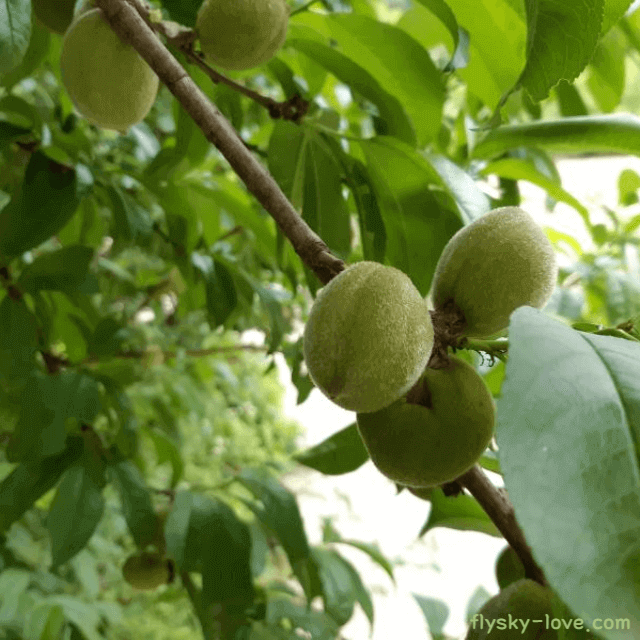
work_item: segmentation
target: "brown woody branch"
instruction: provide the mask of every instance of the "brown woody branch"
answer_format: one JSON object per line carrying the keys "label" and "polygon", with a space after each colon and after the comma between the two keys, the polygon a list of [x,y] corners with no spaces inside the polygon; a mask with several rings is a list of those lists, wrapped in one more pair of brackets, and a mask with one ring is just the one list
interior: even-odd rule
{"label": "brown woody branch", "polygon": [[517,554],[525,567],[525,576],[545,586],[546,580],[543,572],[534,559],[531,550],[515,517],[514,508],[504,491],[496,488],[480,467],[477,464],[455,481],[466,488],[473,495]]}
{"label": "brown woody branch", "polygon": [[96,5],[101,8],[114,31],[123,41],[132,45],[151,67],[203,132],[205,136],[222,154],[250,191],[274,219],[301,259],[317,276],[324,285],[345,268],[343,261],[332,255],[327,245],[306,223],[288,200],[266,168],[261,165],[244,145],[240,137],[218,109],[214,106],[162,43],[153,30],[128,0],[96,0]]}

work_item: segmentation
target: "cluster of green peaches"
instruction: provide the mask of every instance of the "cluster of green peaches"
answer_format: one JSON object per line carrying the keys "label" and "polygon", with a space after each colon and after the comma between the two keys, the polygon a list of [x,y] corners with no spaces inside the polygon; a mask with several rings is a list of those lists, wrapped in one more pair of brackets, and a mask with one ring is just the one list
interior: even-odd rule
{"label": "cluster of green peaches", "polygon": [[[95,8],[93,0],[31,0],[35,16],[48,29],[63,36],[60,64],[62,81],[77,111],[90,122],[102,128],[123,131],[140,122],[146,117],[155,101],[159,86],[159,78],[131,44],[122,41],[109,24],[100,8]],[[287,32],[290,7],[285,0],[205,0],[198,11],[195,30],[205,60],[223,69],[236,71],[250,69],[266,62],[274,56],[284,43]]]}
{"label": "cluster of green peaches", "polygon": [[492,438],[496,414],[494,400],[483,378],[465,360],[449,355],[429,366],[438,330],[458,337],[488,338],[508,327],[510,314],[520,306],[544,307],[556,285],[557,269],[553,248],[543,231],[526,212],[517,207],[501,207],[490,212],[458,231],[445,246],[436,268],[432,286],[433,314],[445,319],[444,323],[434,325],[428,304],[407,275],[393,267],[367,261],[354,263],[329,282],[318,294],[305,327],[304,354],[306,365],[314,384],[337,405],[356,412],[359,432],[374,464],[387,477],[400,484],[417,488],[433,487],[453,480],[474,466]]}

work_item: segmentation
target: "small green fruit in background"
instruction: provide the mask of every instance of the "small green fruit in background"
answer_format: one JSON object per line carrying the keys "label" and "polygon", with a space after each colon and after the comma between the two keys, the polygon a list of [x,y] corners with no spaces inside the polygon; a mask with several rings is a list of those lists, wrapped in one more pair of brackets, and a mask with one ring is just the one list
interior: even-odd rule
{"label": "small green fruit in background", "polygon": [[321,289],[311,310],[304,334],[304,358],[311,378],[318,388],[333,402],[347,410],[366,412],[378,411],[396,401],[411,388],[423,372],[432,351],[434,335],[431,320],[426,302],[407,275],[397,269],[374,262],[364,261],[350,266]]}
{"label": "small green fruit in background", "polygon": [[73,19],[74,8],[76,0],[32,0],[32,7],[36,17],[46,28],[55,33],[62,35],[67,30]]}
{"label": "small green fruit in background", "polygon": [[[576,629],[572,623],[567,630],[561,623],[561,630],[547,628],[546,617],[558,619],[567,623],[575,618],[567,607],[551,589],[542,586],[536,582],[526,578],[513,583],[488,601],[471,620],[466,640],[512,640],[516,638],[524,640],[565,640],[594,639],[593,635],[585,629]],[[499,619],[505,621],[504,625],[498,624]],[[509,616],[513,626],[509,627]],[[515,630],[513,624],[518,624]]]}
{"label": "small green fruit in background", "polygon": [[492,438],[495,420],[495,408],[493,398],[483,379],[471,365],[456,357],[451,357],[448,366],[443,369],[426,369],[416,387],[406,396],[377,412],[357,415],[357,423],[360,434],[373,462],[380,472],[395,482],[414,487],[433,487],[453,480],[469,470],[482,454]]}
{"label": "small green fruit in background", "polygon": [[511,584],[525,577],[525,570],[521,561],[512,546],[507,545],[498,556],[495,567],[495,572],[498,584],[502,590]]}
{"label": "small green fruit in background", "polygon": [[169,561],[158,553],[142,552],[130,556],[123,566],[122,571],[124,579],[132,586],[138,589],[145,590],[151,590],[156,588],[162,584],[167,584],[170,580],[170,574]]}
{"label": "small green fruit in background", "polygon": [[509,206],[493,210],[457,232],[445,247],[436,268],[433,281],[432,299],[436,309],[444,307],[448,301],[453,300],[463,313],[466,321],[463,336],[487,337],[508,327],[510,314],[517,308],[525,305],[540,308],[546,304],[556,284],[557,270],[554,250],[543,231],[527,213],[518,207]]}
{"label": "small green fruit in background", "polygon": [[225,69],[234,70],[243,70],[255,67],[267,61],[274,56],[284,43],[286,37],[290,10],[285,0],[205,0],[197,15],[196,28],[202,51],[211,62]]}
{"label": "small green fruit in background", "polygon": [[73,22],[64,36],[60,62],[62,81],[77,110],[89,121],[103,128],[124,131],[145,118],[155,101],[160,79],[133,47],[122,42],[105,19],[101,10],[96,8],[79,15]]}

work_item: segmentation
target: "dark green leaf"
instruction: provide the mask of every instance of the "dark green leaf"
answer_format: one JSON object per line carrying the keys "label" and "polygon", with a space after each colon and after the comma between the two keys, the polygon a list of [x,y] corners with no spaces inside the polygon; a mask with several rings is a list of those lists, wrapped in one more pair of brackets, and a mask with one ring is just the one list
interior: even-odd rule
{"label": "dark green leaf", "polygon": [[368,453],[359,435],[356,422],[337,432],[322,442],[293,456],[300,463],[328,475],[339,475],[351,472],[357,469],[369,459]]}
{"label": "dark green leaf", "polygon": [[323,542],[328,542],[343,543],[358,549],[365,553],[388,574],[392,581],[395,582],[392,565],[382,553],[376,543],[370,544],[355,540],[343,538],[335,529],[332,525],[329,519],[325,519],[323,530]]}
{"label": "dark green leaf", "polygon": [[311,551],[312,556],[318,567],[319,575],[323,589],[323,597],[325,605],[325,611],[335,619],[341,627],[352,617],[356,600],[356,596],[352,579],[352,575],[346,568],[339,555],[334,551],[315,546]]}
{"label": "dark green leaf", "polygon": [[12,381],[26,377],[35,366],[34,355],[38,342],[38,322],[23,300],[14,300],[7,294],[0,303],[0,376],[6,380]]}
{"label": "dark green leaf", "polygon": [[74,419],[79,423],[92,423],[101,408],[100,393],[96,381],[87,375],[67,370],[59,373],[55,376],[48,376],[37,371],[33,372],[22,392],[22,408],[16,428],[12,436],[8,451],[11,461],[50,456],[61,452],[65,447],[68,419]]}
{"label": "dark green leaf", "polygon": [[42,459],[35,462],[21,463],[7,476],[0,483],[0,533],[5,531],[30,508],[37,499],[54,487],[62,474],[83,454],[83,439],[77,436],[72,436],[67,439],[66,448],[61,454]]}
{"label": "dark green leaf", "polygon": [[[57,251],[40,255],[23,270],[18,281],[18,286],[24,291],[31,293],[41,290],[56,290],[71,294],[81,288],[87,277],[89,264],[93,256],[93,248],[76,245],[63,248]],[[96,293],[92,289],[90,293]]]}
{"label": "dark green leaf", "polygon": [[290,35],[287,40],[289,44],[315,61],[371,102],[378,108],[380,116],[387,124],[388,135],[396,137],[413,146],[416,142],[416,134],[410,119],[400,100],[386,91],[370,73],[341,53],[325,45],[318,42],[297,37],[297,29],[292,29],[290,24]]}
{"label": "dark green leaf", "polygon": [[450,238],[462,226],[461,217],[456,202],[449,192],[447,186],[430,162],[407,145],[390,137],[378,137],[359,143],[365,156],[369,174],[371,178],[386,230],[386,258],[389,264],[406,273],[424,296],[428,293],[439,256]]}
{"label": "dark green leaf", "polygon": [[85,546],[93,534],[102,516],[104,509],[104,500],[101,490],[94,482],[84,465],[75,465],[66,471],[51,505],[46,524],[51,537],[53,565],[54,569],[67,561]]}
{"label": "dark green leaf", "polygon": [[446,497],[440,488],[435,488],[431,497],[431,508],[428,520],[419,533],[420,537],[433,528],[440,527],[466,531],[475,531],[498,537],[502,536],[493,522],[473,497],[463,494],[453,497]]}
{"label": "dark green leaf", "polygon": [[110,466],[109,468],[119,490],[122,504],[123,514],[132,535],[138,546],[142,548],[154,541],[157,525],[156,515],[152,505],[151,496],[144,479],[136,466],[129,460],[123,460]]}
{"label": "dark green leaf", "polygon": [[6,262],[28,250],[37,246],[48,239],[65,225],[77,209],[80,201],[75,169],[52,160],[41,151],[37,151],[32,155],[26,170],[23,183],[6,206],[0,213],[0,262]]}
{"label": "dark green leaf", "polygon": [[174,488],[184,473],[184,463],[181,456],[180,451],[175,442],[164,433],[156,429],[147,429],[146,432],[153,442],[156,452],[158,465],[168,461],[172,468],[172,475],[169,487]]}

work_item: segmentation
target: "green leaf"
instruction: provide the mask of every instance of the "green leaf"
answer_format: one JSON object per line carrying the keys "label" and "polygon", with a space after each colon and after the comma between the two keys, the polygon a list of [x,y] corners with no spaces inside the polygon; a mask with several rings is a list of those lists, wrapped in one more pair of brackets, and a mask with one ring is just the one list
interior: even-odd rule
{"label": "green leaf", "polygon": [[296,461],[327,475],[339,475],[351,472],[357,469],[370,458],[358,432],[356,422],[337,432],[322,442],[293,456]]}
{"label": "green leaf", "polygon": [[294,572],[302,585],[309,600],[319,593],[317,569],[310,556],[310,549],[299,508],[295,496],[274,479],[265,468],[250,469],[246,468],[234,478],[247,488],[261,502],[258,504],[243,500],[247,507],[253,511],[263,524],[277,536],[288,558]]}
{"label": "green leaf", "polygon": [[328,543],[328,542],[343,543],[358,549],[365,553],[388,574],[392,581],[395,583],[395,579],[393,573],[393,566],[382,553],[376,543],[371,544],[356,540],[348,539],[343,538],[333,527],[329,519],[325,519],[323,527],[323,542]]}
{"label": "green leaf", "polygon": [[208,317],[214,328],[223,324],[237,306],[238,300],[235,283],[229,270],[220,260],[214,260],[211,256],[194,252],[191,256],[191,262],[203,277],[205,284]]}
{"label": "green leaf", "polygon": [[6,380],[14,381],[18,379],[24,379],[35,366],[34,356],[38,341],[38,324],[35,316],[29,309],[23,300],[14,300],[7,294],[0,303],[0,376]]}
{"label": "green leaf", "polygon": [[353,582],[353,574],[346,567],[346,562],[335,551],[314,546],[311,550],[312,556],[317,565],[323,588],[323,596],[326,612],[333,617],[340,626],[346,624],[352,617],[356,600],[356,586]]}
{"label": "green leaf", "polygon": [[41,151],[37,151],[32,156],[27,166],[22,185],[14,194],[11,200],[0,212],[0,262],[7,262],[48,239],[64,226],[75,212],[79,204],[78,182],[75,169],[52,160]]}
{"label": "green leaf", "polygon": [[435,638],[443,635],[443,630],[449,615],[449,608],[446,603],[438,599],[431,598],[412,593],[412,595],[420,607],[427,622],[428,629],[431,636]]}
{"label": "green leaf", "polygon": [[632,4],[634,0],[606,0],[604,6],[604,12],[601,35],[606,34],[610,28],[620,20],[625,14]]}
{"label": "green leaf", "polygon": [[23,58],[20,64],[12,69],[9,73],[0,73],[0,85],[9,89],[19,82],[23,79],[30,76],[41,63],[44,58],[49,51],[51,34],[47,28],[32,19],[31,26],[31,33],[27,49]]}
{"label": "green leaf", "polygon": [[575,85],[563,80],[556,85],[553,90],[556,95],[561,116],[565,117],[576,116],[584,116],[588,115],[588,110],[578,90]]}
{"label": "green leaf", "polygon": [[56,640],[63,637],[65,622],[64,613],[62,608],[59,604],[54,604],[45,601],[41,604],[36,606],[30,613],[29,619],[25,624],[23,633],[26,640]]}
{"label": "green leaf", "polygon": [[269,169],[284,192],[296,208],[301,209],[303,218],[316,233],[326,242],[328,246],[342,258],[347,258],[350,251],[350,227],[349,214],[342,192],[341,178],[343,171],[340,161],[343,153],[339,145],[308,127],[303,127],[287,121],[277,121],[269,141],[268,157],[269,161]]}
{"label": "green leaf", "polygon": [[473,617],[491,597],[491,594],[481,585],[476,588],[476,589],[471,596],[467,604],[465,619],[468,624]]}
{"label": "green leaf", "polygon": [[640,538],[640,393],[638,389],[640,345],[631,341],[579,332],[531,308],[523,307],[511,315],[509,360],[502,395],[498,400],[497,436],[506,489],[531,549],[549,582],[575,614],[590,624],[594,618],[631,620],[631,629],[608,629],[606,640],[619,640],[640,634],[640,604],[637,599],[637,570],[640,565],[640,551],[635,541]]}
{"label": "green leaf", "polygon": [[[364,16],[353,13],[335,13],[327,16],[313,15],[313,23],[323,19],[331,37],[337,41],[342,53],[376,79],[385,91],[397,98],[411,119],[416,133],[418,146],[422,147],[437,137],[440,127],[444,97],[444,87],[440,73],[436,68],[427,51],[405,32],[392,25]],[[398,65],[397,60],[411,60],[410,64]]]}
{"label": "green leaf", "polygon": [[93,534],[102,516],[105,505],[101,490],[94,482],[84,465],[76,465],[66,471],[55,496],[48,515],[46,524],[51,537],[52,548],[53,568],[56,568],[70,559],[85,546]]}
{"label": "green leaf", "polygon": [[439,256],[450,238],[462,226],[458,208],[445,183],[430,162],[407,145],[388,136],[380,136],[371,140],[358,142],[366,158],[367,166],[374,188],[386,230],[386,258],[389,264],[406,273],[424,296],[428,293]]}
{"label": "green leaf", "polygon": [[53,605],[59,605],[63,610],[66,621],[73,623],[80,631],[85,640],[104,640],[104,636],[97,629],[103,625],[101,610],[93,603],[85,603],[80,598],[69,595],[59,594],[50,595],[48,601]]}
{"label": "green leaf", "polygon": [[272,477],[266,469],[260,468],[253,469],[245,468],[234,478],[248,489],[260,502],[261,506],[254,505],[253,510],[262,522],[277,535],[287,555],[292,562],[309,556],[310,550],[302,519],[295,496]]}
{"label": "green leaf", "polygon": [[607,113],[613,112],[620,103],[625,87],[625,64],[627,44],[620,30],[614,29],[601,39],[589,64],[588,86],[599,107],[600,111]]}
{"label": "green leaf", "polygon": [[357,208],[364,259],[383,263],[386,249],[386,232],[378,203],[374,193],[373,184],[366,167],[362,162],[345,154],[347,178],[347,185],[351,191]]}
{"label": "green leaf", "polygon": [[148,210],[140,205],[125,191],[119,187],[109,185],[106,189],[106,194],[109,198],[111,202],[114,222],[111,232],[115,238],[123,237],[126,240],[134,240],[151,235],[153,224]]}
{"label": "green leaf", "polygon": [[25,3],[12,3],[4,5],[0,24],[0,41],[4,43],[0,51],[0,76],[12,71],[18,67],[23,59],[27,50],[31,31],[31,14],[30,5]]}
{"label": "green leaf", "polygon": [[142,475],[136,466],[129,460],[123,460],[114,464],[110,465],[109,469],[119,490],[122,504],[123,513],[129,529],[137,545],[142,548],[154,541],[157,525],[156,515],[153,507],[149,490]]}
{"label": "green leaf", "polygon": [[5,531],[29,509],[37,499],[53,488],[67,468],[79,459],[83,451],[83,439],[77,436],[72,436],[67,439],[66,447],[64,451],[58,455],[34,461],[20,463],[13,471],[0,482],[0,533]]}
{"label": "green leaf", "polygon": [[481,175],[489,175],[494,174],[506,178],[516,180],[525,180],[542,188],[554,199],[565,203],[572,207],[581,215],[588,227],[591,223],[588,209],[574,197],[553,180],[544,175],[530,161],[514,158],[502,158],[489,163],[480,171]]}
{"label": "green leaf", "polygon": [[22,409],[7,452],[11,461],[50,456],[64,451],[67,434],[67,423],[71,418],[80,423],[92,423],[101,408],[100,393],[96,381],[85,374],[67,370],[61,372],[54,376],[48,376],[38,371],[33,372],[23,390],[21,395]]}
{"label": "green leaf", "polygon": [[176,444],[168,435],[157,429],[145,429],[145,433],[150,437],[156,450],[157,462],[159,465],[169,461],[172,469],[172,475],[169,487],[174,488],[182,477],[184,472],[184,463],[181,456],[180,451]]}
{"label": "green leaf", "polygon": [[[581,4],[569,3],[564,0],[541,0],[540,2],[527,4],[527,18],[530,36],[527,45],[527,63],[520,79],[521,84],[526,88],[534,101],[541,101],[547,97],[551,88],[561,79],[572,81],[581,73],[592,57],[601,32],[605,0],[590,0]],[[566,46],[568,40],[572,46]]]}
{"label": "green leaf", "polygon": [[518,80],[526,62],[527,29],[524,3],[507,0],[492,0],[488,2],[470,2],[466,0],[446,0],[455,16],[458,24],[469,33],[469,64],[457,72],[467,85],[467,92],[477,97],[491,109],[495,109],[503,96],[511,90]]}
{"label": "green leaf", "polygon": [[[92,248],[76,245],[63,248],[57,251],[40,255],[23,270],[18,281],[18,285],[23,291],[31,293],[41,290],[56,290],[71,294],[81,288],[87,277],[90,262],[94,252]],[[91,291],[82,291],[86,293],[97,293],[97,287],[92,287]]]}
{"label": "green leaf", "polygon": [[253,602],[254,592],[251,570],[251,536],[247,525],[239,520],[231,508],[219,501],[210,501],[208,508],[200,517],[200,528],[194,532],[201,539],[202,558],[203,600],[205,604],[230,601],[236,606],[246,606]]}
{"label": "green leaf", "polygon": [[342,260],[348,258],[351,248],[351,234],[349,212],[342,194],[341,167],[323,136],[318,134],[312,134],[306,143],[305,170],[302,211],[304,219],[309,225],[326,243]]}
{"label": "green leaf", "polygon": [[178,491],[173,506],[165,524],[165,534],[168,552],[175,560],[181,571],[197,571],[203,574],[203,601],[208,604],[226,601],[241,608],[253,602],[254,596],[251,568],[251,552],[252,540],[249,527],[237,517],[232,509],[222,502],[186,491]]}
{"label": "green leaf", "polygon": [[472,154],[476,158],[491,158],[502,154],[511,149],[522,147],[541,147],[553,153],[583,153],[588,152],[619,153],[637,155],[640,147],[640,117],[628,114],[615,114],[565,118],[532,123],[502,126],[489,132],[474,148]]}
{"label": "green leaf", "polygon": [[463,494],[453,497],[446,497],[440,488],[435,488],[431,497],[431,508],[428,520],[419,533],[419,538],[433,528],[442,527],[465,531],[475,531],[498,537],[502,535],[474,497]]}
{"label": "green leaf", "polygon": [[416,143],[416,134],[408,114],[399,99],[386,91],[373,76],[362,67],[352,61],[346,56],[324,44],[311,40],[307,40],[296,36],[295,26],[291,23],[287,43],[306,55],[329,71],[337,78],[375,105],[378,109],[380,117],[385,121],[387,128],[387,135],[396,137],[414,147]]}
{"label": "green leaf", "polygon": [[320,611],[315,611],[304,606],[297,605],[288,600],[274,598],[270,600],[267,606],[267,621],[277,629],[281,620],[286,619],[290,620],[294,629],[299,627],[308,633],[313,640],[335,640],[339,630],[339,626],[333,618],[327,613]]}
{"label": "green leaf", "polygon": [[123,341],[128,337],[129,333],[128,329],[122,325],[112,317],[102,317],[96,325],[89,343],[89,352],[97,356],[103,357],[115,354],[120,348]]}

